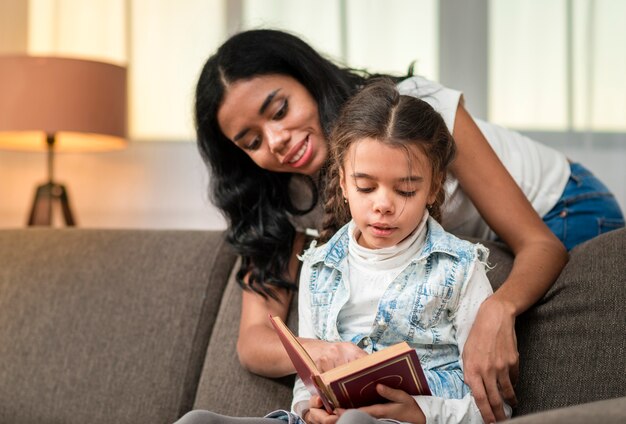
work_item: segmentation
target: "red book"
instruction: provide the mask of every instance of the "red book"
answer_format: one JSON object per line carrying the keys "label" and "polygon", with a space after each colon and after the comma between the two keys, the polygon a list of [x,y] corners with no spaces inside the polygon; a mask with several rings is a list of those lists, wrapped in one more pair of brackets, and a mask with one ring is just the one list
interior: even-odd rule
{"label": "red book", "polygon": [[388,402],[385,398],[381,397],[376,390],[376,384],[380,383],[392,388],[400,389],[411,395],[431,395],[422,368],[415,350],[404,341],[382,350],[324,372],[320,373],[314,362],[294,335],[279,317],[270,317],[271,321],[292,362],[300,378],[312,394],[318,394],[322,400],[326,410],[330,413],[336,408],[356,408],[369,405]]}

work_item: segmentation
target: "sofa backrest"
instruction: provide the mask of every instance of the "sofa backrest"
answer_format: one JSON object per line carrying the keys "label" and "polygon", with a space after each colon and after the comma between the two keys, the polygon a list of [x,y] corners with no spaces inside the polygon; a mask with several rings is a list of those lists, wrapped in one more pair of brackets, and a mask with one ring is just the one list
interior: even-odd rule
{"label": "sofa backrest", "polygon": [[132,423],[169,424],[192,406],[207,345],[227,278],[235,258],[220,232],[200,231],[181,231],[53,229],[0,230],[0,422],[13,424],[40,423]]}
{"label": "sofa backrest", "polygon": [[599,400],[626,396],[626,229],[622,228],[602,235],[578,246],[570,252],[570,260],[553,286],[537,304],[517,319],[517,333],[520,358],[520,378],[516,388],[519,404],[516,413],[520,415]]}

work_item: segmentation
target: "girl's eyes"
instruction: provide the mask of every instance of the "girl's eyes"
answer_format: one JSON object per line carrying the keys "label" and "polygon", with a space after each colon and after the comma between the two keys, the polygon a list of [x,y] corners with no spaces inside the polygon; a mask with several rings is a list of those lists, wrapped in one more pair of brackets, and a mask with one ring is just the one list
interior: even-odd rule
{"label": "girl's eyes", "polygon": [[[396,189],[395,192],[404,197],[411,197],[415,195],[417,191],[407,191]],[[376,189],[373,187],[360,187],[356,186],[356,191],[359,192],[366,193],[370,193],[374,191]]]}
{"label": "girl's eyes", "polygon": [[416,191],[408,191],[396,190],[398,194],[399,194],[404,197],[411,197],[415,195],[416,193]]}

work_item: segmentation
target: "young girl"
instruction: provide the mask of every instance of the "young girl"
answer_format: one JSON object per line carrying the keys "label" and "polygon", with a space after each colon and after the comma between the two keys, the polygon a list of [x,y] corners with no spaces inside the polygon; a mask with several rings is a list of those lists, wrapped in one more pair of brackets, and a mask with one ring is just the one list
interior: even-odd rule
{"label": "young girl", "polygon": [[[484,267],[488,253],[485,247],[461,240],[443,230],[439,222],[444,196],[443,185],[446,179],[446,170],[455,155],[455,144],[441,116],[423,101],[410,96],[401,96],[391,81],[379,80],[367,86],[347,103],[339,118],[331,139],[329,196],[326,206],[326,219],[323,238],[335,233],[325,245],[311,248],[304,254],[299,296],[299,336],[334,342],[349,341],[369,353],[405,340],[416,349],[433,395],[412,397],[405,393],[380,386],[380,394],[392,402],[361,409],[374,417],[421,423],[426,420],[458,422],[483,422],[480,413],[463,378],[461,354],[479,306],[492,292]],[[308,422],[321,422],[327,414],[324,409],[309,406],[310,396],[299,380],[294,389],[293,409]]]}

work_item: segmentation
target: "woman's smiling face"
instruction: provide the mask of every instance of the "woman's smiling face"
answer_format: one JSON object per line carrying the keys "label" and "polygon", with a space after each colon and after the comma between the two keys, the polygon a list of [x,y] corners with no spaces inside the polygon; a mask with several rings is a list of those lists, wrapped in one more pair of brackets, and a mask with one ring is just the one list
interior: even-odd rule
{"label": "woman's smiling face", "polygon": [[234,82],[228,86],[222,103],[218,111],[218,122],[224,135],[245,152],[258,166],[269,171],[298,173],[310,175],[314,174],[322,167],[328,156],[327,144],[320,123],[317,103],[305,87],[295,79],[286,75],[272,74]]}

